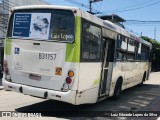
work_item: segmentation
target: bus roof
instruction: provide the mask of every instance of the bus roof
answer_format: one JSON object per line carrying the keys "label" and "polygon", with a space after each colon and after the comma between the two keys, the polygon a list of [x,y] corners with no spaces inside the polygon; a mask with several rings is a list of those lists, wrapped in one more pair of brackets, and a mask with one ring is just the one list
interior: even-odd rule
{"label": "bus roof", "polygon": [[139,42],[140,42],[147,45],[148,46],[152,46],[152,45],[151,43],[144,40],[140,38],[135,34],[117,25],[107,20],[103,20],[100,18],[85,11],[81,10],[82,12],[82,17],[94,23],[101,25],[101,26],[109,29],[115,32],[123,35],[129,38],[131,38],[135,40],[139,40]]}
{"label": "bus roof", "polygon": [[140,42],[149,46],[152,46],[152,44],[140,38],[136,35],[134,33],[130,32],[123,28],[107,20],[103,20],[100,18],[98,18],[98,17],[87,12],[76,7],[65,6],[53,5],[25,5],[27,6],[22,6],[14,7],[12,10],[30,9],[56,9],[72,10],[77,10],[81,12],[82,13],[82,17],[94,23],[98,24],[103,27],[107,28],[115,32],[123,35],[127,37],[131,38],[135,40],[139,39]]}
{"label": "bus roof", "polygon": [[27,9],[34,9],[32,8],[37,9],[43,9],[41,8],[46,9],[59,9],[72,10],[81,10],[79,8],[75,7],[66,6],[52,5],[24,5],[26,6],[22,6],[14,7],[13,10]]}

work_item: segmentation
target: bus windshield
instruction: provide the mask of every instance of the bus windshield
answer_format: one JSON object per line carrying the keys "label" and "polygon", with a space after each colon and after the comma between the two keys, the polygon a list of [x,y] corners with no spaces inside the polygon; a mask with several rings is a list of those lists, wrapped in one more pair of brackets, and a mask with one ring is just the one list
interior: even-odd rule
{"label": "bus windshield", "polygon": [[37,40],[56,41],[73,42],[74,40],[74,22],[75,20],[73,12],[68,10],[51,10],[41,9],[39,10],[20,10],[14,11],[14,12],[11,16],[8,31],[8,37],[22,39],[29,40],[27,39]]}

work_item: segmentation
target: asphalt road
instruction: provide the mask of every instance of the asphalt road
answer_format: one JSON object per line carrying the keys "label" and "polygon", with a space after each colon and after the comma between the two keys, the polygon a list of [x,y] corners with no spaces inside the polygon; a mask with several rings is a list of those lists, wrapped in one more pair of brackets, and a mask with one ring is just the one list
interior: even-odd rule
{"label": "asphalt road", "polygon": [[[83,116],[74,117],[77,115],[72,115],[77,113],[78,114],[82,112],[87,114],[99,114],[103,116],[86,117],[88,118],[86,119],[97,119],[95,120],[102,119],[106,119],[103,115],[105,115],[107,110],[108,111],[145,111],[143,110],[152,111],[158,111],[160,112],[160,81],[160,72],[154,72],[156,73],[151,73],[149,81],[146,81],[144,85],[140,87],[141,86],[136,86],[126,90],[122,92],[122,94],[119,100],[112,100],[111,98],[107,99],[95,104],[87,105],[73,106],[73,105],[57,101],[51,100],[47,100],[33,97],[26,95],[25,95],[11,91],[0,90],[0,111],[15,111],[21,113],[39,112],[42,113],[43,118],[37,118],[38,120],[40,119],[44,119],[44,118],[48,120],[51,119],[81,119],[87,118]],[[117,119],[126,120],[137,119],[137,117],[108,117],[106,118],[110,120],[114,119],[113,120]],[[151,120],[155,120],[159,118],[155,116],[156,117],[139,117],[139,120],[145,119]],[[16,120],[19,119],[19,120],[23,119],[21,117],[17,117]],[[23,118],[24,119],[35,119],[33,118]],[[66,112],[68,111],[74,111],[72,112]],[[58,113],[62,113],[62,115],[60,114]]]}

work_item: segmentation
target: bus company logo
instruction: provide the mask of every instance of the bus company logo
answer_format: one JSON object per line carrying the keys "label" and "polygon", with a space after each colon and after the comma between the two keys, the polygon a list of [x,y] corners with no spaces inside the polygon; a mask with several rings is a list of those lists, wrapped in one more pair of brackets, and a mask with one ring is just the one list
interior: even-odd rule
{"label": "bus company logo", "polygon": [[15,54],[20,54],[20,48],[15,47]]}

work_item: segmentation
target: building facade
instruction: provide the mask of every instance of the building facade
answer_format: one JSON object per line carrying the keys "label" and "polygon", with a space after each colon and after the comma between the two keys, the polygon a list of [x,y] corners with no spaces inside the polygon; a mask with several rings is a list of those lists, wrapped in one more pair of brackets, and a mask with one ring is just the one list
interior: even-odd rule
{"label": "building facade", "polygon": [[12,7],[27,5],[41,5],[48,4],[48,3],[41,0],[0,0],[1,4],[0,2],[0,38],[4,38],[5,36],[7,26],[8,22],[9,11],[10,11]]}
{"label": "building facade", "polygon": [[0,63],[1,67],[3,63],[3,59],[4,45],[4,39],[6,35],[7,26],[8,22],[8,19],[10,11],[12,8],[13,7],[19,6],[30,5],[45,5],[50,3],[45,2],[42,0],[0,0]]}

